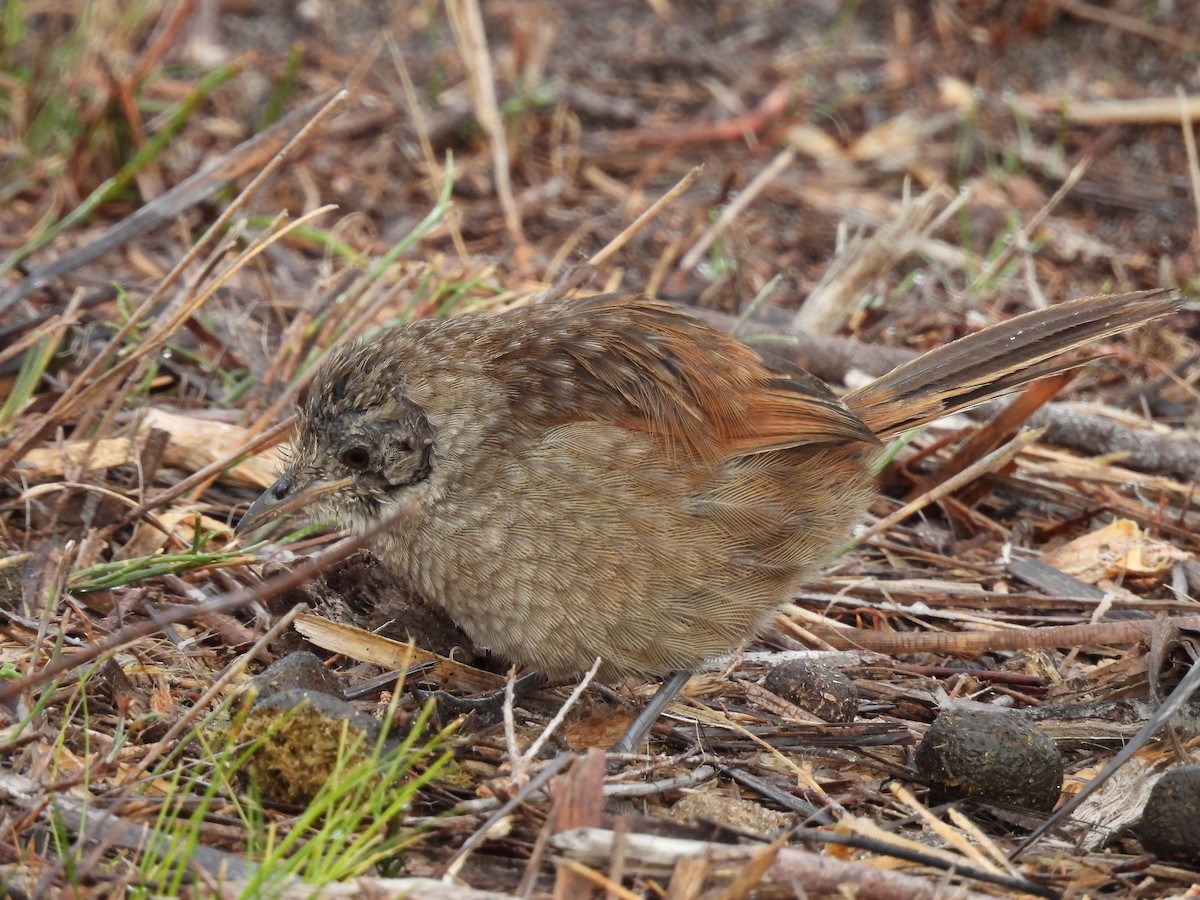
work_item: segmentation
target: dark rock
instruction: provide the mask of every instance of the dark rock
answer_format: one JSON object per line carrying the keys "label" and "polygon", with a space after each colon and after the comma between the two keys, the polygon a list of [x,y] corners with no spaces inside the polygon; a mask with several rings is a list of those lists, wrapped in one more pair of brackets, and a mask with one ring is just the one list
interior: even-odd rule
{"label": "dark rock", "polygon": [[296,651],[275,661],[251,681],[250,688],[254,695],[256,704],[275,694],[291,690],[308,690],[328,695],[338,699],[344,699],[343,691],[339,681],[333,672],[324,665],[319,657],[309,651]]}

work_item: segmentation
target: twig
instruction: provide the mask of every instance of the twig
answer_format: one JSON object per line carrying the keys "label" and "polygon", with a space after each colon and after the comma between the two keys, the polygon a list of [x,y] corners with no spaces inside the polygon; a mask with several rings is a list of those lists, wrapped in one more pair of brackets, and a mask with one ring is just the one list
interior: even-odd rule
{"label": "twig", "polygon": [[[885,897],[905,897],[911,900],[933,900],[946,894],[943,886],[913,875],[883,870],[867,864],[843,860],[796,847],[783,847],[768,871],[767,881],[779,883],[801,883],[812,893],[836,893],[852,886],[862,896]],[[669,871],[682,859],[704,855],[723,868],[748,863],[764,846],[739,846],[646,834],[629,834],[628,839],[630,860],[651,872]],[[612,850],[613,832],[602,829],[579,828],[553,836],[552,841],[566,856],[586,861],[606,861]],[[871,849],[897,858],[917,861],[944,871],[949,868],[944,860],[927,853],[913,852],[908,848],[875,840],[871,842]],[[827,840],[824,831],[801,829],[794,833],[807,840],[862,846],[863,840],[852,835],[830,834]],[[1014,886],[1012,879],[977,870],[964,862],[953,866],[957,876]],[[1018,889],[1053,898],[1058,894],[1020,878]],[[962,891],[954,896],[966,898],[983,898],[979,893]]]}
{"label": "twig", "polygon": [[1200,47],[1195,40],[1190,39],[1185,33],[1178,33],[1169,29],[1156,27],[1136,17],[1080,0],[1053,0],[1054,5],[1063,11],[1078,18],[1098,23],[1188,52],[1196,52]]}
{"label": "twig", "polygon": [[[948,825],[935,815],[904,786],[896,781],[886,788],[905,807],[912,811],[919,822],[942,842],[964,858],[972,860],[981,870],[996,874],[1001,872],[997,865],[1003,865],[1009,876],[1019,877],[1012,864],[1006,859],[999,863],[986,857],[954,828]],[[954,865],[953,855],[947,850],[929,852],[950,857]]]}
{"label": "twig", "polygon": [[[1037,648],[1066,647],[1072,648],[1126,644],[1146,639],[1154,633],[1156,619],[1111,621],[1085,624],[1023,628],[992,629],[966,632],[881,632],[870,629],[809,626],[814,633],[837,649],[843,650],[856,649],[892,654],[927,653],[967,655],[990,651],[1025,650]],[[1166,623],[1181,629],[1200,630],[1200,616],[1179,616],[1167,618]]]}
{"label": "twig", "polygon": [[632,150],[658,146],[676,146],[688,144],[734,141],[744,141],[762,133],[786,111],[793,89],[789,82],[775,86],[749,114],[717,123],[704,123],[688,127],[641,128],[620,132],[609,136],[608,140],[613,149]]}
{"label": "twig", "polygon": [[625,798],[650,796],[684,788],[693,787],[716,776],[716,768],[710,765],[703,765],[686,774],[653,782],[607,784],[604,788],[604,796]]}
{"label": "twig", "polygon": [[515,792],[513,796],[491,814],[487,820],[466,839],[442,869],[444,878],[451,878],[459,871],[474,847],[487,837],[494,826],[520,804],[541,787],[554,775],[577,758],[575,754],[563,753],[549,760],[543,769]]}
{"label": "twig", "polygon": [[690,271],[694,269],[711,246],[725,231],[749,204],[773,181],[794,162],[797,154],[795,150],[789,147],[778,154],[746,187],[721,213],[716,220],[706,231],[679,264],[680,271]]}
{"label": "twig", "polygon": [[531,759],[536,758],[542,747],[564,720],[567,714],[577,702],[594,678],[602,662],[601,658],[597,657],[594,663],[560,708],[554,717],[537,738],[528,750],[526,756]]}
{"label": "twig", "polygon": [[[560,862],[561,866],[572,874],[580,877],[592,885],[605,891],[606,897],[611,897],[617,900],[639,900],[645,895],[633,892],[614,882],[607,876],[575,860],[568,859]],[[560,889],[555,893],[559,896],[567,896],[568,894]]]}
{"label": "twig", "polygon": [[173,605],[160,607],[153,617],[123,628],[104,639],[95,642],[68,656],[59,656],[39,670],[19,679],[0,685],[0,704],[11,708],[26,691],[34,690],[63,674],[78,668],[106,654],[117,651],[165,628],[170,625],[188,621],[202,614],[212,615],[231,612],[294,587],[367,545],[373,536],[373,532],[366,532],[338,544],[294,568],[266,581],[199,605]]}
{"label": "twig", "polygon": [[1016,436],[1012,441],[980,458],[976,462],[877,522],[856,537],[860,541],[864,541],[889,529],[910,516],[974,481],[982,475],[996,470],[1016,457],[1022,449],[1040,438],[1042,431],[1028,428]]}
{"label": "twig", "polygon": [[1196,234],[1200,234],[1200,160],[1198,160],[1196,140],[1193,125],[1195,114],[1200,115],[1200,109],[1193,109],[1188,103],[1182,88],[1177,86],[1177,95],[1180,113],[1180,121],[1188,162],[1188,170],[1196,216]]}
{"label": "twig", "polygon": [[985,262],[976,278],[969,284],[963,292],[965,296],[972,296],[995,274],[1001,272],[1015,254],[1029,245],[1029,237],[1035,232],[1076,185],[1086,172],[1091,162],[1090,158],[1085,157],[1073,167],[1055,193],[1004,247],[994,259]]}
{"label": "twig", "polygon": [[955,194],[936,217],[933,208],[941,199],[938,192],[930,191],[915,199],[909,197],[907,185],[897,217],[885,223],[868,237],[856,236],[841,247],[828,266],[820,282],[807,296],[792,320],[792,331],[824,334],[836,332],[847,320],[859,295],[926,240],[948,218],[956,213],[969,200],[970,192]]}
{"label": "twig", "polygon": [[[1176,124],[1181,122],[1181,101],[1175,97],[1151,97],[1128,100],[1113,100],[1088,102],[1069,100],[1056,97],[1022,97],[1014,104],[1023,114],[1034,116],[1053,115],[1072,125],[1103,127],[1125,124]],[[1182,102],[1187,116],[1192,119],[1200,118],[1200,96],[1188,96]]]}
{"label": "twig", "polygon": [[520,216],[512,190],[507,140],[499,107],[486,35],[478,0],[447,0],[446,7],[452,29],[467,71],[473,104],[479,124],[488,138],[492,155],[493,175],[507,230],[515,246],[514,252],[519,265],[524,265],[530,252],[524,234]]}
{"label": "twig", "polygon": [[703,170],[703,165],[694,167],[669,190],[640,215],[628,226],[588,260],[589,265],[597,267],[604,265],[614,255],[638,232],[672,202],[689,188],[696,180]]}

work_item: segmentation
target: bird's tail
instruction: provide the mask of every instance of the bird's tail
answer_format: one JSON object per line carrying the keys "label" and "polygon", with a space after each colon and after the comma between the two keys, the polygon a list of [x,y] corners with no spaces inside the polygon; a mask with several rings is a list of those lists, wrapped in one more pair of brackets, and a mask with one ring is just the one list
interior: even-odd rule
{"label": "bird's tail", "polygon": [[949,414],[1014,391],[1042,377],[1082,365],[1085,361],[1054,362],[1052,358],[1175,312],[1182,304],[1175,291],[1161,289],[1141,292],[1098,296],[1069,301],[1014,317],[926,353],[844,397],[845,404],[877,435],[885,440]]}

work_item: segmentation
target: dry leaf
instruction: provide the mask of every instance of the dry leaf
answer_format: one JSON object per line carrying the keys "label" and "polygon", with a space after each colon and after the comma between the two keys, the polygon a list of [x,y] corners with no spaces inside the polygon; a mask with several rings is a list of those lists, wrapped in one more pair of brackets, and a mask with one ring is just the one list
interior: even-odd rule
{"label": "dry leaf", "polygon": [[1095,584],[1104,579],[1116,579],[1122,577],[1161,577],[1177,562],[1190,559],[1190,555],[1166,542],[1145,536],[1134,521],[1121,518],[1098,530],[1082,536],[1043,556],[1044,562],[1089,584]]}
{"label": "dry leaf", "polygon": [[435,679],[444,682],[451,680],[471,691],[495,690],[505,685],[505,678],[408,645],[345,623],[334,622],[315,615],[301,614],[295,619],[294,628],[309,642],[325,650],[343,654],[358,661],[371,663],[386,669],[399,669],[410,663],[434,662],[435,666],[431,673]]}
{"label": "dry leaf", "polygon": [[[142,421],[142,429],[156,428],[170,433],[170,443],[164,454],[164,463],[193,473],[228,456],[252,437],[253,432],[245,427],[171,413],[158,409],[148,409]],[[278,449],[273,447],[239,463],[224,474],[231,480],[264,489],[273,483],[282,467]]]}
{"label": "dry leaf", "polygon": [[576,752],[581,752],[591,748],[607,748],[612,746],[625,732],[632,723],[634,715],[623,712],[606,711],[602,713],[595,713],[570,722],[564,726],[563,735],[569,747]]}
{"label": "dry leaf", "polygon": [[36,448],[29,451],[16,464],[17,471],[29,481],[42,481],[62,478],[68,470],[75,470],[85,463],[89,469],[105,469],[133,463],[136,458],[136,448],[129,438],[103,439],[94,443],[87,441],[72,442],[52,447]]}
{"label": "dry leaf", "polygon": [[[171,436],[163,458],[164,464],[192,473],[229,456],[253,436],[253,431],[245,427],[167,412],[152,408],[143,415],[136,437],[140,437],[153,429],[165,431]],[[85,463],[88,469],[103,469],[134,464],[138,456],[138,446],[131,438],[113,438],[95,442],[81,441],[31,450],[17,464],[18,471],[30,482],[62,478],[69,471]],[[272,446],[230,468],[222,477],[235,482],[263,489],[271,486],[282,467],[278,449]]]}

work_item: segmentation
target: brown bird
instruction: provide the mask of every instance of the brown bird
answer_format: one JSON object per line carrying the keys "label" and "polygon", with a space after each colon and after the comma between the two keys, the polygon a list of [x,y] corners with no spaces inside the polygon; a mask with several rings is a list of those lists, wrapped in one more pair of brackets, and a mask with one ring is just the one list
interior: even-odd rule
{"label": "brown bird", "polygon": [[[763,355],[675,307],[651,299],[613,295],[410,324],[332,354],[300,401],[298,430],[285,472],[250,508],[237,528],[244,532],[290,510],[347,523],[357,532],[373,531],[372,548],[382,561],[445,611],[479,644],[546,676],[578,675],[601,658],[600,678],[675,674],[663,689],[672,692],[635,727],[643,732],[692,670],[755,636],[815,569],[846,541],[874,495],[868,469],[881,441],[1075,364],[1047,364],[1051,357],[1173,312],[1179,303],[1163,291],[1075,300],[1011,319],[927,353],[842,398],[805,370]],[[631,732],[618,746],[628,750],[642,735]]]}

